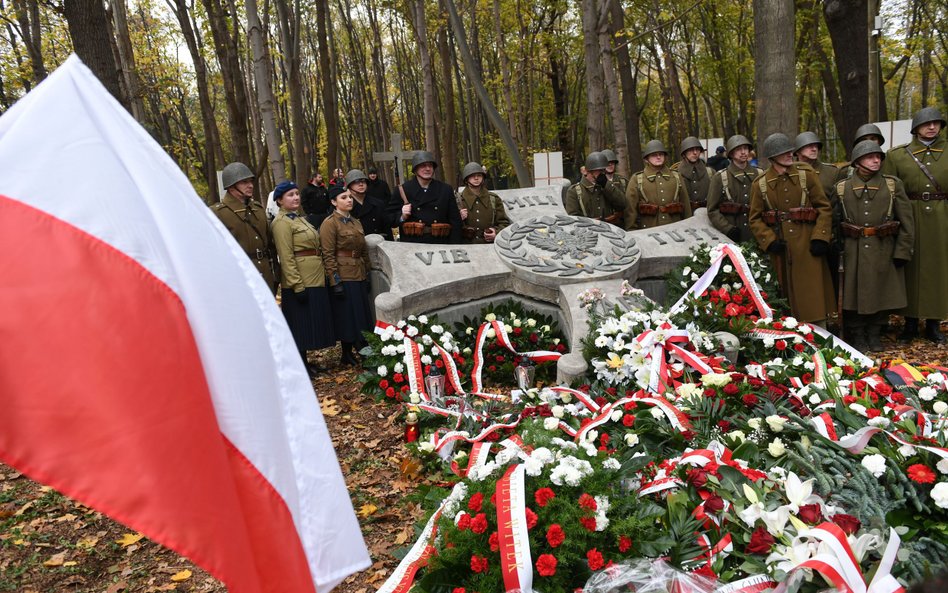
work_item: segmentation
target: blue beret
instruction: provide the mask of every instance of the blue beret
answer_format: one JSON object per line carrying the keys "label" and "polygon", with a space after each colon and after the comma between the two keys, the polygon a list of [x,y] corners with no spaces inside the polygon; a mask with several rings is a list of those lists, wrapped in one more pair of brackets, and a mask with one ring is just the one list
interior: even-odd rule
{"label": "blue beret", "polygon": [[292,189],[298,189],[298,185],[291,181],[284,181],[277,185],[275,189],[273,194],[274,200],[280,200],[286,192]]}

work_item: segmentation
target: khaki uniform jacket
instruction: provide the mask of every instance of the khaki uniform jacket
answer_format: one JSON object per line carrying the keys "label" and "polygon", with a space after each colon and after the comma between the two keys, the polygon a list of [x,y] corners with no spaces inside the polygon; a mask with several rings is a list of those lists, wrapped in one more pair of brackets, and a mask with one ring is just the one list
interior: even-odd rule
{"label": "khaki uniform jacket", "polygon": [[[899,177],[910,200],[915,220],[915,242],[914,256],[905,269],[907,300],[907,305],[903,313],[910,317],[941,320],[948,318],[948,227],[948,200],[923,201],[921,194],[925,192],[948,192],[948,144],[943,130],[930,148],[916,140],[907,145],[896,146],[889,150],[881,172]],[[941,189],[937,189],[925,175],[910,155],[910,150],[928,169]]]}
{"label": "khaki uniform jacket", "polygon": [[709,170],[706,164],[699,159],[696,163],[692,164],[686,160],[679,161],[672,166],[672,170],[676,171],[680,174],[693,211],[699,208],[707,206],[708,194],[710,186],[713,170]]}
{"label": "khaki uniform jacket", "polygon": [[628,179],[622,176],[617,173],[614,173],[612,179],[608,181],[615,185],[619,190],[624,199],[625,194],[627,190],[628,183]]}
{"label": "khaki uniform jacket", "polygon": [[297,293],[303,292],[304,288],[325,286],[325,271],[321,255],[311,254],[297,255],[298,252],[313,251],[321,251],[319,232],[305,217],[295,212],[289,212],[281,208],[271,225],[274,240],[279,258],[282,288]]}
{"label": "khaki uniform jacket", "polygon": [[359,220],[353,217],[344,217],[337,212],[333,212],[322,224],[320,228],[320,241],[326,273],[333,287],[341,281],[361,281],[366,279],[370,268],[370,262],[362,225]]}
{"label": "khaki uniform jacket", "polygon": [[466,186],[460,194],[462,207],[468,209],[468,217],[464,222],[465,226],[475,228],[478,235],[469,243],[484,244],[483,234],[486,229],[493,228],[498,232],[507,227],[510,223],[505,211],[502,199],[496,194],[488,191],[482,187],[480,191],[476,191]]}
{"label": "khaki uniform jacket", "polygon": [[571,186],[567,191],[565,205],[566,213],[572,216],[581,216],[600,220],[611,215],[615,212],[623,210],[625,206],[625,200],[618,185],[614,182],[607,182],[605,186],[601,188],[584,177],[581,181]]}
{"label": "khaki uniform jacket", "polygon": [[[904,269],[896,268],[892,259],[912,260],[914,244],[914,217],[902,183],[897,178],[877,174],[866,180],[858,176],[838,182],[833,188],[834,199],[841,199],[846,222],[862,227],[876,227],[890,220],[898,220],[900,224],[897,235],[883,237],[876,236],[856,238],[844,237],[844,276],[843,309],[867,315],[904,307],[906,303]],[[895,189],[894,196],[889,190],[889,183],[893,183]]]}
{"label": "khaki uniform jacket", "polygon": [[[778,274],[783,292],[787,295],[793,316],[805,322],[821,322],[836,308],[832,282],[826,258],[810,255],[810,241],[818,239],[830,244],[832,236],[832,209],[815,171],[809,165],[794,163],[786,174],[777,174],[772,165],[763,175],[767,198],[761,191],[759,178],[752,184],[749,218],[749,226],[760,248],[766,250],[775,240],[782,239],[787,243],[785,254],[771,257],[774,268]],[[762,218],[763,212],[772,208],[783,213],[801,206],[801,201],[805,206],[817,209],[816,223],[779,222],[772,229]],[[805,179],[806,193],[802,188],[800,176],[802,170]]]}
{"label": "khaki uniform jacket", "polygon": [[734,228],[740,229],[739,243],[752,239],[747,213],[731,214],[725,214],[720,211],[721,202],[734,202],[749,207],[752,187],[757,176],[763,173],[761,169],[748,165],[744,170],[737,168],[734,164],[730,164],[727,168],[714,174],[710,182],[708,194],[708,214],[712,224],[718,231],[726,234]]}
{"label": "khaki uniform jacket", "polygon": [[826,195],[831,198],[835,196],[834,186],[837,182],[846,178],[846,168],[842,169],[836,165],[820,162],[818,167],[812,166],[818,172],[821,184]]}
{"label": "khaki uniform jacket", "polygon": [[[692,216],[691,204],[679,174],[665,167],[659,170],[647,164],[644,170],[636,173],[631,177],[626,195],[626,205],[625,226],[626,230],[651,228],[675,222]],[[684,211],[675,214],[660,212],[656,215],[644,215],[639,213],[639,205],[644,203],[653,204],[661,207],[676,203],[682,204]]]}
{"label": "khaki uniform jacket", "polygon": [[264,278],[272,292],[276,290],[276,261],[271,232],[267,220],[266,211],[259,202],[252,200],[246,205],[241,201],[226,193],[220,202],[211,206],[212,210],[230,232]]}

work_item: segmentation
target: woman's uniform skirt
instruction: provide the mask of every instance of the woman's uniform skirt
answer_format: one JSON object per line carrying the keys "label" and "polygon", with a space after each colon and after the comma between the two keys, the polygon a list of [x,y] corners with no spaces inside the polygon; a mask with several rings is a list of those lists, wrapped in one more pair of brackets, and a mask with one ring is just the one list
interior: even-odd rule
{"label": "woman's uniform skirt", "polygon": [[309,287],[304,289],[307,295],[307,301],[302,304],[292,290],[284,289],[281,296],[282,310],[289,326],[298,350],[303,351],[321,349],[334,346],[336,341],[333,322],[333,311],[326,287]]}
{"label": "woman's uniform skirt", "polygon": [[361,333],[365,331],[374,331],[375,321],[372,314],[369,300],[370,296],[369,283],[364,281],[342,281],[345,298],[332,298],[335,337],[342,342],[361,344],[365,341]]}

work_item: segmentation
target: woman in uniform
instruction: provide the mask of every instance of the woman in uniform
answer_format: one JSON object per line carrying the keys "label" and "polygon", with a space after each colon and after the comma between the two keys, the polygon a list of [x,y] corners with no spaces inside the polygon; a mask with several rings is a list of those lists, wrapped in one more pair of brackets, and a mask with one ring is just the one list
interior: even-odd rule
{"label": "woman in uniform", "polygon": [[274,200],[281,207],[271,226],[279,259],[282,291],[281,298],[283,312],[310,377],[314,377],[320,369],[315,363],[307,362],[307,351],[332,347],[335,343],[332,319],[332,312],[326,287],[324,263],[321,254],[319,232],[307,220],[300,209],[301,201],[300,191],[295,183],[286,181],[279,184],[274,191]]}
{"label": "woman in uniform", "polygon": [[[333,297],[332,302],[336,337],[341,341],[342,353],[341,362],[345,365],[359,364],[352,348],[360,349],[365,343],[362,331],[372,331],[375,321],[370,307],[368,274],[370,267],[363,227],[359,220],[352,215],[353,198],[349,190],[330,198],[335,211],[321,224],[320,231],[323,257]],[[350,172],[347,178],[365,178],[358,170]]]}

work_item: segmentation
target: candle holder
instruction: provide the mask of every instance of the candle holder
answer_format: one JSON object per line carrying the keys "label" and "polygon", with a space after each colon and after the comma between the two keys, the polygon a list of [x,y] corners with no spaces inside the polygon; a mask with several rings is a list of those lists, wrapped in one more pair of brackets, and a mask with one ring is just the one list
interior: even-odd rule
{"label": "candle holder", "polygon": [[521,390],[525,392],[533,387],[536,368],[535,366],[529,358],[524,357],[514,369],[514,377],[517,384]]}
{"label": "candle holder", "polygon": [[428,375],[424,379],[427,392],[432,401],[441,406],[444,395],[445,387],[445,376],[441,374],[437,367],[433,367]]}
{"label": "candle holder", "polygon": [[405,442],[408,443],[414,442],[418,440],[419,436],[418,418],[416,413],[411,412],[406,415]]}

